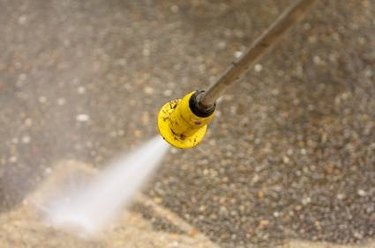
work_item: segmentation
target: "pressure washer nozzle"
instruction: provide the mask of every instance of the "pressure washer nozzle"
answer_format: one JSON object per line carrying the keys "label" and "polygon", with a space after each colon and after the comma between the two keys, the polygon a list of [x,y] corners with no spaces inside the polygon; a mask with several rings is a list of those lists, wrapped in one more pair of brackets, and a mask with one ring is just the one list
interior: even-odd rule
{"label": "pressure washer nozzle", "polygon": [[199,96],[205,91],[195,91],[188,94],[181,99],[177,99],[166,103],[161,109],[158,116],[158,125],[161,136],[170,144],[175,147],[183,149],[186,149],[194,147],[202,141],[207,131],[207,126],[212,120],[214,116],[215,105],[208,108],[204,108],[199,105]]}

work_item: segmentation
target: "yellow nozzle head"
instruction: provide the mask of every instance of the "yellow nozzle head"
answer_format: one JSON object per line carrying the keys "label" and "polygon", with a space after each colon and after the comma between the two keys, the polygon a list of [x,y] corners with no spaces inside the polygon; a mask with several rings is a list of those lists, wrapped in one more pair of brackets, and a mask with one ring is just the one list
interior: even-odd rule
{"label": "yellow nozzle head", "polygon": [[209,110],[202,112],[197,109],[197,95],[203,92],[194,91],[180,99],[173,100],[165,104],[161,109],[158,116],[158,125],[161,136],[170,144],[175,147],[183,149],[191,148],[199,144],[203,139],[207,130],[207,126],[212,120],[214,116],[214,106]]}

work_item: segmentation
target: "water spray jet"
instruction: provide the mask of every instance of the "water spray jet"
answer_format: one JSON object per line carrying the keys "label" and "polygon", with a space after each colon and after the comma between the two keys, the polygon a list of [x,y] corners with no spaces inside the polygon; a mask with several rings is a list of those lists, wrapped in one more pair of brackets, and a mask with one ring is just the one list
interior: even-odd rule
{"label": "water spray jet", "polygon": [[246,52],[229,66],[221,76],[206,90],[199,90],[189,93],[181,99],[176,99],[166,103],[161,109],[158,116],[158,124],[160,135],[171,145],[177,148],[186,149],[194,147],[202,141],[206,133],[208,124],[213,120],[216,106],[217,99],[231,86],[237,81],[250,69],[252,65],[271,49],[289,29],[303,18],[307,12],[317,0],[297,0],[294,4],[284,11],[258,39],[256,39]]}

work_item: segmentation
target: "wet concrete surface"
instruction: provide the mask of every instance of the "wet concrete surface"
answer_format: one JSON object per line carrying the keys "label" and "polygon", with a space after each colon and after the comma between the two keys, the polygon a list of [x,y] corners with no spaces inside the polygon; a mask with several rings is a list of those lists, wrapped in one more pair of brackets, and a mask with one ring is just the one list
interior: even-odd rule
{"label": "wet concrete surface", "polygon": [[[375,8],[373,2],[364,0],[333,1],[321,0],[304,21],[292,30],[271,53],[256,65],[249,75],[219,101],[216,119],[205,141],[197,149],[185,151],[172,150],[145,191],[147,195],[195,226],[216,243],[225,247],[271,247],[288,239],[301,239],[341,244],[360,243],[375,236],[375,143],[374,22]],[[5,212],[17,206],[26,194],[46,176],[57,160],[76,159],[101,167],[113,156],[136,146],[156,134],[156,115],[160,106],[172,98],[180,97],[193,89],[204,88],[221,73],[230,62],[264,30],[291,1],[260,0],[196,1],[100,1],[18,1],[0,0],[0,139],[0,210]]]}

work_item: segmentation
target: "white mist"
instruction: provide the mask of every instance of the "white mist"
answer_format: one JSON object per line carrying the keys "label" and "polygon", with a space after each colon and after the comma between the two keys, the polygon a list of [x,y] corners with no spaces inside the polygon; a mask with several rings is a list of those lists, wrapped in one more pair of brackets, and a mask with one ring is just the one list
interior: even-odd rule
{"label": "white mist", "polygon": [[48,204],[47,209],[48,220],[54,227],[69,228],[74,228],[75,232],[79,231],[79,235],[84,236],[94,234],[104,229],[119,214],[123,207],[129,204],[134,196],[148,179],[168,150],[168,146],[164,140],[158,136],[152,139],[131,153],[119,158],[96,176],[93,180],[87,187],[78,189],[74,192]]}

